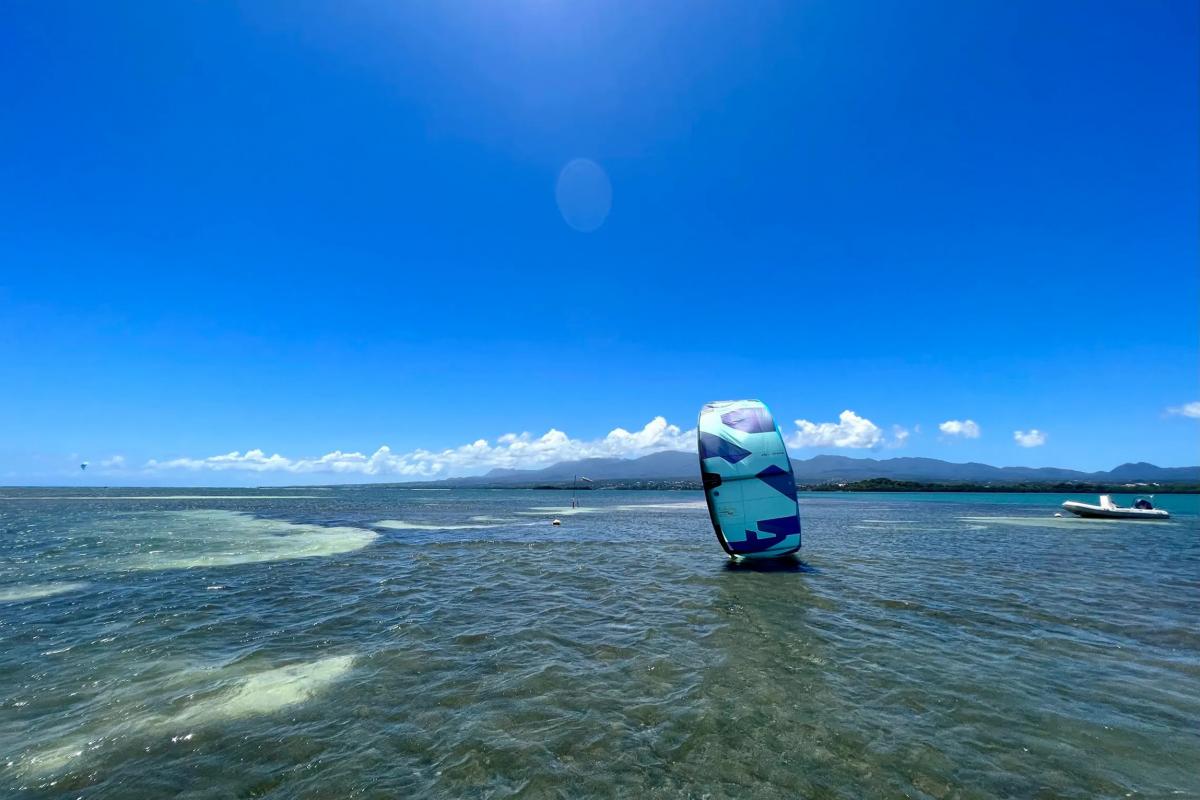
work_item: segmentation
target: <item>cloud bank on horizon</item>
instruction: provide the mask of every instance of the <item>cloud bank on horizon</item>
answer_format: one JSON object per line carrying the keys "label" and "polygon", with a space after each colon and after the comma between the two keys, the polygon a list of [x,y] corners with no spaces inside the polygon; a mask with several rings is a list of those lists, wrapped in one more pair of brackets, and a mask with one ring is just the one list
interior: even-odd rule
{"label": "cloud bank on horizon", "polygon": [[574,439],[554,428],[537,438],[527,432],[504,434],[492,442],[482,438],[461,446],[438,451],[419,449],[405,453],[395,453],[385,444],[372,453],[334,451],[319,457],[293,459],[279,454],[268,455],[259,449],[200,458],[152,459],[143,468],[149,472],[184,470],[196,471],[271,472],[302,474],[323,473],[372,476],[388,475],[416,479],[449,477],[473,474],[496,468],[516,468],[533,469],[564,461],[601,457],[633,458],[665,450],[686,450],[695,447],[695,429],[684,431],[659,416],[634,433],[618,426],[602,438],[591,440]]}
{"label": "cloud bank on horizon", "polygon": [[[439,450],[420,449],[397,453],[385,444],[371,453],[335,450],[320,456],[292,457],[257,449],[207,456],[149,460],[139,468],[132,468],[120,454],[98,462],[101,470],[114,473],[155,475],[187,473],[322,474],[335,476],[392,477],[415,480],[454,477],[484,473],[492,469],[535,469],[566,461],[593,458],[635,458],[667,450],[688,451],[696,448],[696,431],[671,424],[662,416],[657,416],[634,432],[618,426],[603,437],[589,440],[573,438],[555,427],[538,437],[528,433],[506,433],[492,441],[482,438],[456,447]],[[921,427],[892,425],[890,437],[878,424],[848,408],[839,414],[837,421],[815,422],[804,419],[794,420],[795,430],[784,434],[788,446],[793,449],[820,448],[879,450],[903,447]],[[941,433],[975,439],[981,436],[980,426],[970,419],[945,421],[938,426]],[[1046,442],[1044,431],[1015,431],[1014,440],[1022,447],[1036,447]]]}
{"label": "cloud bank on horizon", "polygon": [[[528,432],[503,434],[492,441],[481,438],[467,444],[440,450],[417,449],[398,453],[385,444],[371,453],[335,450],[320,456],[290,457],[256,448],[202,457],[153,458],[138,466],[125,456],[118,453],[89,464],[89,473],[126,479],[163,477],[168,475],[216,473],[251,475],[315,475],[357,477],[390,477],[413,480],[439,479],[477,475],[493,469],[536,469],[563,462],[592,458],[636,458],[663,451],[695,451],[696,428],[684,430],[659,414],[635,432],[618,427],[596,440],[575,439],[555,427],[536,437]],[[881,450],[902,448],[923,431],[920,425],[891,425],[890,437],[879,425],[850,409],[844,409],[836,421],[814,422],[804,419],[794,420],[795,431],[783,433],[786,443],[792,450],[821,449]],[[942,442],[982,438],[982,427],[971,418],[943,420],[937,427]],[[1045,446],[1050,434],[1038,428],[1013,431],[1012,442],[1023,449]],[[1164,416],[1200,419],[1200,400],[1164,408]],[[72,452],[66,459],[74,468],[61,470],[59,474],[74,474],[81,454]]]}

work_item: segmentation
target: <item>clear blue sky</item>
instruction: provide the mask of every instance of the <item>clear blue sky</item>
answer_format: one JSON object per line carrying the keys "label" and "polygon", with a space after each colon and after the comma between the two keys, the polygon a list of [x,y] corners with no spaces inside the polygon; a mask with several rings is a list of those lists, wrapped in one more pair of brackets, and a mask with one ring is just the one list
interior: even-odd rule
{"label": "clear blue sky", "polygon": [[[183,469],[147,476],[143,464],[258,449],[290,460],[347,452],[442,450],[511,432],[560,430],[585,444],[661,417],[687,431],[704,400],[748,396],[767,400],[789,433],[797,419],[834,424],[845,409],[879,429],[874,448],[800,447],[792,454],[902,455],[1097,469],[1136,459],[1172,466],[1200,462],[1200,421],[1180,411],[1200,398],[1198,5],[1193,2],[590,3],[541,1],[508,3],[7,3],[0,18],[0,483],[76,480],[74,461],[122,458],[108,482],[234,482],[267,478]],[[598,164],[611,187],[611,211],[591,233],[569,226],[555,198],[560,171],[576,157]],[[973,420],[978,438],[939,432],[941,422]],[[1045,433],[1041,447],[1019,447],[1013,431]]]}

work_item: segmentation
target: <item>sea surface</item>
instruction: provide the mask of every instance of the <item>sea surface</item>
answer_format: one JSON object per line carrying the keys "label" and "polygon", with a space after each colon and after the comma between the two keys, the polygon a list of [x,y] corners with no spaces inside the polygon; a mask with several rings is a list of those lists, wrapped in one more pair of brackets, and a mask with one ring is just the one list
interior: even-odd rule
{"label": "sea surface", "polygon": [[803,558],[774,568],[733,565],[716,542],[699,492],[581,491],[582,508],[571,509],[569,492],[306,488],[282,490],[0,490],[0,796],[95,798],[282,798],[503,797],[771,798],[1200,797],[1200,497],[1161,495],[1155,501],[1175,514],[1170,522],[1091,521],[1055,516],[1060,495],[802,495]]}

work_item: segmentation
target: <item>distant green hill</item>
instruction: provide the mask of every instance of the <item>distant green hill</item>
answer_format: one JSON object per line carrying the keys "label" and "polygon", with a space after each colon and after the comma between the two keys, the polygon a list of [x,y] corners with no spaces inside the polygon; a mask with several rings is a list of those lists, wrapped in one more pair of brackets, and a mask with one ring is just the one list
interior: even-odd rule
{"label": "distant green hill", "polygon": [[877,478],[860,481],[810,485],[805,488],[811,491],[883,492],[1025,492],[1102,494],[1107,493],[1136,493],[1140,490],[1147,493],[1171,494],[1176,493],[1200,493],[1200,483],[1161,483],[1136,485],[1073,482],[1047,482],[995,483],[980,484],[972,483],[931,483],[893,480],[884,478]]}
{"label": "distant green hill", "polygon": [[[1200,466],[1178,467],[1161,467],[1144,462],[1122,464],[1109,471],[1087,472],[1063,468],[999,467],[975,462],[957,463],[928,458],[904,457],[880,459],[818,454],[810,459],[792,459],[797,484],[809,486],[875,480],[884,480],[928,484],[969,484],[983,486],[1029,484],[1083,484],[1108,486],[1131,483],[1143,483],[1200,485]],[[536,470],[496,469],[482,476],[434,482],[443,486],[553,485],[571,481],[577,474],[599,481],[685,481],[698,479],[699,467],[696,452],[665,451],[634,459],[596,458],[565,462]]]}

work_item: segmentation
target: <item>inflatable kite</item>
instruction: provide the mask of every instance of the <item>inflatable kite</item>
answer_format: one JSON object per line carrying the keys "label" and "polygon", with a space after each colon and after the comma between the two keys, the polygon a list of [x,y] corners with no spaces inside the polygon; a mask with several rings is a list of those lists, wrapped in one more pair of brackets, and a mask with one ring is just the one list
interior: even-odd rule
{"label": "inflatable kite", "polygon": [[782,435],[766,405],[756,399],[707,403],[700,412],[698,430],[701,474],[711,520],[721,546],[732,558],[775,558],[795,553],[801,547],[801,532],[795,480]]}

